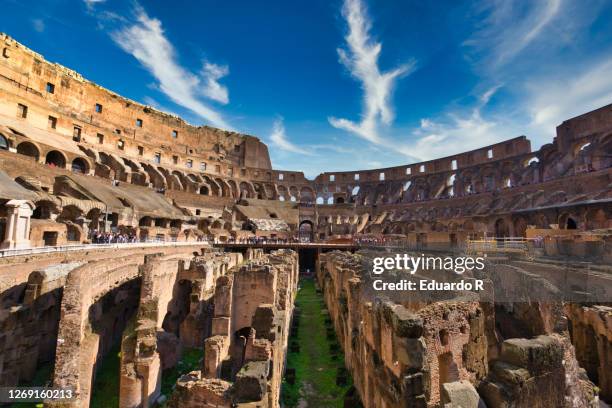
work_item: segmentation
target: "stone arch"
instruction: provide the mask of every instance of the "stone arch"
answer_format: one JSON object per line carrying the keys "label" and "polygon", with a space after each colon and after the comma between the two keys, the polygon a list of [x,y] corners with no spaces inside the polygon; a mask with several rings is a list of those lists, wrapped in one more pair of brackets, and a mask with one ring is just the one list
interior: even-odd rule
{"label": "stone arch", "polygon": [[58,217],[58,221],[71,221],[73,222],[77,220],[83,213],[83,212],[80,208],[75,205],[66,205],[61,209],[61,213]]}
{"label": "stone arch", "polygon": [[241,198],[253,198],[255,195],[255,191],[253,185],[249,183],[245,182],[241,182],[239,186],[240,190],[240,194]]}
{"label": "stone arch", "polygon": [[508,225],[504,219],[500,218],[495,221],[494,227],[495,237],[501,238],[504,237],[509,237],[510,235],[510,230]]}
{"label": "stone arch", "polygon": [[60,168],[64,168],[66,167],[67,159],[65,155],[61,152],[57,150],[52,150],[47,153],[45,158],[45,162],[47,165],[54,166]]}
{"label": "stone arch", "polygon": [[237,198],[241,197],[240,196],[240,190],[236,181],[231,179],[227,181],[227,182],[231,190],[231,193],[232,197]]}
{"label": "stone arch", "polygon": [[30,157],[34,158],[37,162],[39,160],[40,156],[40,149],[34,144],[30,142],[24,141],[26,142],[21,142],[17,147],[17,153],[20,154]]}
{"label": "stone arch", "polygon": [[8,150],[9,148],[9,142],[7,138],[2,134],[0,132],[0,150]]}
{"label": "stone arch", "polygon": [[578,229],[578,217],[572,214],[567,213],[563,213],[559,218],[559,228],[564,229],[573,230]]}
{"label": "stone arch", "polygon": [[57,204],[51,201],[47,200],[43,200],[35,202],[35,208],[32,215],[32,219],[51,219],[53,213],[59,212]]}
{"label": "stone arch", "polygon": [[309,187],[305,186],[300,189],[300,200],[301,202],[310,203],[314,202],[315,198],[315,193],[313,189]]}
{"label": "stone arch", "polygon": [[229,185],[224,180],[220,178],[216,178],[215,181],[219,184],[222,198],[223,197],[231,197],[231,189]]}
{"label": "stone arch", "polygon": [[308,220],[304,220],[299,224],[298,233],[299,239],[304,242],[312,242],[314,239],[314,225],[312,221]]}
{"label": "stone arch", "polygon": [[80,157],[78,157],[73,160],[71,165],[71,169],[73,172],[86,174],[90,172],[89,171],[90,167],[88,162],[84,159]]}
{"label": "stone arch", "polygon": [[210,195],[210,188],[206,185],[201,185],[199,189],[199,194],[202,195]]}
{"label": "stone arch", "polygon": [[299,189],[295,186],[290,186],[288,190],[291,197],[295,199],[291,199],[291,201],[297,201],[299,198]]}

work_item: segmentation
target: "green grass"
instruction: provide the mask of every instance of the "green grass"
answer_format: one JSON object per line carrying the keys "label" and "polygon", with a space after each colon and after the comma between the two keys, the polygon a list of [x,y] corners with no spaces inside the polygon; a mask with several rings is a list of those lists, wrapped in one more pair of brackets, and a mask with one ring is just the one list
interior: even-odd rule
{"label": "green grass", "polygon": [[103,359],[97,369],[90,402],[90,408],[115,408],[119,406],[119,386],[120,364],[120,344],[118,344],[110,350],[110,351]]}
{"label": "green grass", "polygon": [[[34,377],[31,381],[27,382],[22,382],[18,385],[21,387],[52,387],[53,363],[49,362],[50,363],[45,363],[40,366],[35,373]],[[12,408],[38,408],[44,405],[41,403],[26,402],[28,403],[16,403],[11,405]]]}
{"label": "green grass", "polygon": [[289,343],[296,341],[300,347],[300,352],[291,352],[289,347],[287,367],[296,369],[296,383],[292,385],[283,380],[281,399],[285,407],[296,407],[299,401],[303,400],[310,407],[322,408],[343,407],[344,395],[351,386],[351,381],[349,377],[346,385],[340,386],[336,385],[336,375],[339,369],[344,367],[343,351],[340,349],[337,360],[332,359],[329,345],[337,341],[328,339],[326,334],[325,317],[322,313],[324,306],[322,296],[316,293],[315,285],[313,279],[305,279],[300,282],[301,287],[296,297],[296,306],[301,310],[297,338],[290,338]]}
{"label": "green grass", "polygon": [[[103,359],[97,372],[90,404],[90,408],[115,408],[119,406],[120,345],[118,345]],[[176,380],[182,375],[198,368],[204,351],[197,349],[185,349],[182,357],[177,366],[163,371],[162,376],[161,393],[169,398]]]}
{"label": "green grass", "polygon": [[201,365],[200,363],[203,356],[203,349],[187,348],[183,350],[183,354],[176,366],[163,371],[162,375],[161,394],[162,394],[169,398],[177,379],[184,374],[199,369]]}

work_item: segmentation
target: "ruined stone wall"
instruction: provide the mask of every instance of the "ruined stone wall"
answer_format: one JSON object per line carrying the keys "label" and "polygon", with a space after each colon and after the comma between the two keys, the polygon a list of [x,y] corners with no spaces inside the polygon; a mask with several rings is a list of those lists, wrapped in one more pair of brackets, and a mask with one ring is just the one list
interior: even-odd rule
{"label": "ruined stone wall", "polygon": [[599,387],[601,398],[608,403],[612,403],[612,374],[610,367],[612,360],[612,307],[600,305],[590,305],[566,304],[566,311],[569,320],[571,339],[576,351],[576,357],[581,366],[585,369],[588,375]]}
{"label": "ruined stone wall", "polygon": [[[75,406],[88,406],[95,363],[100,352],[100,341],[103,333],[96,332],[92,326],[96,318],[96,308],[91,307],[95,305],[100,307],[99,300],[112,291],[119,289],[122,285],[139,279],[140,256],[134,256],[122,258],[116,258],[116,263],[98,262],[89,263],[72,271],[68,274],[63,292],[53,379],[54,386],[61,388],[73,387],[78,399],[71,404]],[[120,322],[125,325],[125,318]],[[106,316],[98,316],[104,320]],[[129,296],[133,301],[135,296]],[[111,336],[118,335],[111,332]]]}
{"label": "ruined stone wall", "polygon": [[483,400],[488,406],[539,407],[595,407],[597,403],[597,390],[580,368],[564,325],[560,303],[531,303],[514,304],[518,319],[525,325],[535,324],[530,338],[504,338],[508,331],[498,332],[496,328],[506,316],[498,316],[491,299],[484,301],[469,297],[469,293],[451,294],[446,300],[430,303],[391,300],[366,288],[367,282],[363,277],[366,253],[354,254],[334,252],[321,255],[317,269],[317,279],[320,286],[355,385],[365,407],[402,407],[408,405],[418,407],[456,406],[460,403],[475,407]]}
{"label": "ruined stone wall", "polygon": [[[178,380],[176,389],[170,401],[170,407],[184,408],[205,406],[226,407],[279,407],[280,391],[291,317],[298,278],[297,253],[287,250],[279,250],[265,256],[258,250],[247,253],[247,263],[235,267],[216,280],[214,295],[214,311],[211,336],[204,341],[205,355],[202,370],[189,373]],[[246,296],[247,292],[255,295]]]}
{"label": "ruined stone wall", "polygon": [[487,374],[487,340],[485,334],[484,313],[478,302],[441,302],[419,308],[409,304],[403,305],[388,300],[372,298],[365,291],[360,278],[361,256],[346,253],[334,252],[321,255],[317,271],[317,279],[321,288],[340,343],[344,350],[346,362],[365,407],[402,407],[408,405],[418,407],[436,406],[440,401],[441,383],[468,380],[476,383]]}

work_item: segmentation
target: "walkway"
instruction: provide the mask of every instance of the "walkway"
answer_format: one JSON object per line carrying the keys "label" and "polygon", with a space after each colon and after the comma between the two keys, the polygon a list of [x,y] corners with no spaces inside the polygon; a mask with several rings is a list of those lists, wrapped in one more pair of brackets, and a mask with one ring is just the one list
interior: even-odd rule
{"label": "walkway", "polygon": [[196,246],[201,247],[211,245],[206,241],[182,242],[167,242],[154,241],[150,242],[124,243],[96,244],[78,244],[58,246],[49,246],[28,248],[16,249],[0,249],[0,258],[37,254],[53,253],[62,252],[79,251],[95,249],[125,249],[130,248],[163,247]]}
{"label": "walkway", "polygon": [[[343,352],[336,339],[331,321],[325,312],[323,297],[316,292],[314,281],[310,279],[301,279],[300,283],[301,287],[296,297],[296,307],[300,309],[296,314],[297,334],[293,328],[289,343],[289,352],[287,358],[287,369],[282,390],[281,399],[285,407],[314,408],[332,408],[344,406],[344,396],[351,387],[352,381],[345,370]],[[337,381],[339,373],[341,378]]]}

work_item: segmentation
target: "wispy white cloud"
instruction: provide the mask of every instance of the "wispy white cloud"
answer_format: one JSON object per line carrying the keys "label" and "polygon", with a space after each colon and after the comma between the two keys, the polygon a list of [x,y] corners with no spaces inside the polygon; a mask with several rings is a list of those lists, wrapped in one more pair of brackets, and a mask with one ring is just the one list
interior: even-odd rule
{"label": "wispy white cloud", "polygon": [[219,85],[214,93],[209,92],[211,83],[218,85],[219,72],[208,73],[204,78],[200,78],[179,64],[174,47],[165,34],[160,20],[149,17],[142,6],[135,6],[135,21],[110,34],[112,38],[119,47],[136,58],[156,79],[159,83],[159,89],[173,102],[190,110],[213,125],[227,129],[232,129],[220,113],[201,100],[202,94],[210,99],[217,100],[227,98],[227,90]]}
{"label": "wispy white cloud", "polygon": [[36,32],[40,33],[44,32],[46,27],[45,24],[44,20],[38,18],[36,19],[31,19],[32,27]]}
{"label": "wispy white cloud", "polygon": [[[473,36],[463,43],[471,47],[488,61],[488,68],[496,69],[511,61],[523,51],[538,40],[549,29],[554,27],[552,23],[562,12],[563,0],[546,0],[530,2],[523,2],[508,0],[486,0],[484,9],[489,13]],[[478,62],[482,64],[482,60],[478,58]]]}
{"label": "wispy white cloud", "polygon": [[451,112],[438,119],[422,119],[419,127],[411,131],[411,141],[409,145],[399,146],[397,151],[414,156],[421,161],[434,159],[482,147],[514,136],[512,127],[504,120],[500,118],[487,118],[482,116],[482,110],[500,86],[496,86],[487,90],[479,96],[476,105],[466,114]]}
{"label": "wispy white cloud", "polygon": [[106,0],[84,0],[84,2],[86,6],[89,11],[92,11],[97,4],[100,4],[106,2]]}
{"label": "wispy white cloud", "polygon": [[302,154],[310,155],[313,153],[308,150],[294,144],[287,138],[283,120],[282,118],[277,118],[273,124],[272,131],[270,136],[270,140],[272,144],[272,146],[281,150],[288,152]]}
{"label": "wispy white cloud", "polygon": [[219,65],[205,61],[203,65],[201,75],[204,81],[204,86],[201,93],[206,97],[224,104],[229,103],[229,94],[227,88],[219,83],[218,80],[228,75],[229,73],[229,69],[227,65]]}
{"label": "wispy white cloud", "polygon": [[545,139],[549,141],[554,134],[556,126],[564,120],[600,107],[612,103],[612,58],[607,58],[591,64],[588,70],[570,70],[561,75],[552,75],[541,78],[535,78],[529,81],[526,87],[527,95],[525,102],[530,119],[530,128],[539,141]]}
{"label": "wispy white cloud", "polygon": [[346,67],[353,77],[360,81],[363,89],[363,109],[361,121],[357,122],[341,118],[330,117],[329,121],[332,126],[351,132],[373,143],[383,143],[382,137],[379,133],[379,124],[390,125],[394,118],[394,114],[391,104],[391,98],[395,83],[398,78],[413,71],[416,65],[414,61],[401,65],[396,68],[382,73],[378,65],[378,60],[383,44],[372,39],[370,35],[371,23],[361,0],[345,0],[342,10],[342,14],[348,25],[348,32],[345,38],[347,49],[339,48],[338,52],[341,63]]}

